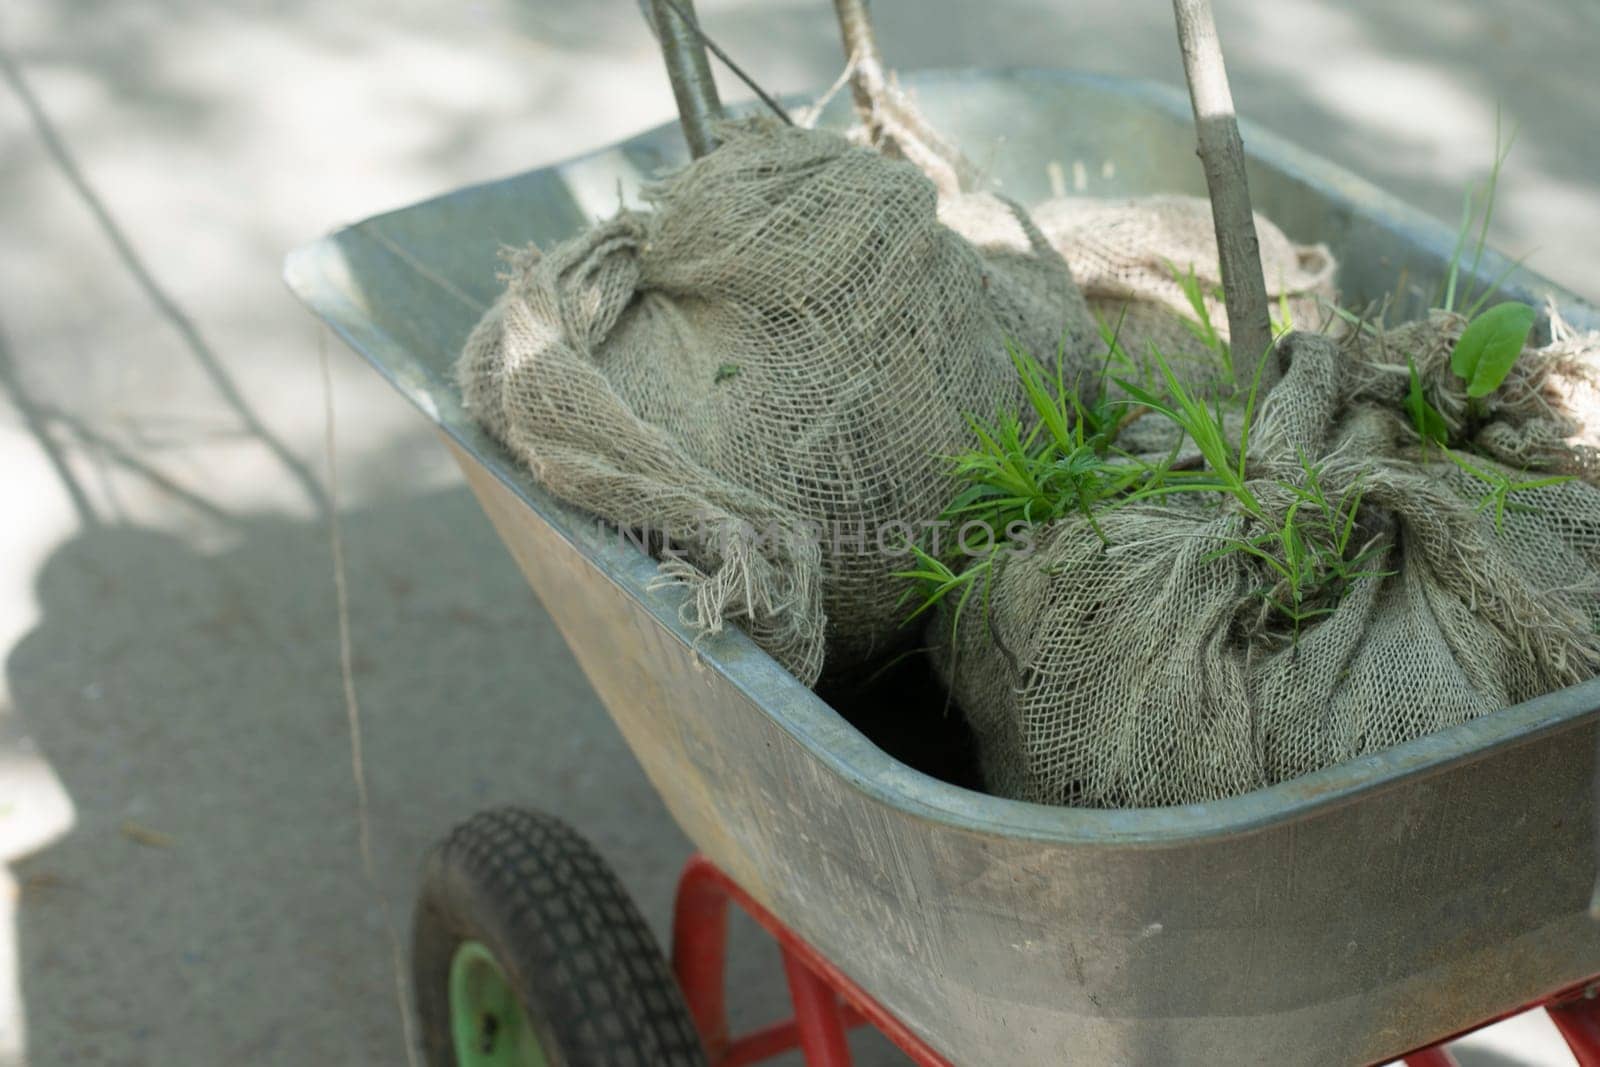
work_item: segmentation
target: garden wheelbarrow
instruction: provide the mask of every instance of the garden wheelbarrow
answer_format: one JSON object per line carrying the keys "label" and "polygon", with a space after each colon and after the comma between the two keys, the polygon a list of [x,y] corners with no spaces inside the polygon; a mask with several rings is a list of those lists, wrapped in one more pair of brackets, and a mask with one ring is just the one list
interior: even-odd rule
{"label": "garden wheelbarrow", "polygon": [[[799,1043],[812,1064],[847,1063],[843,1028],[865,1020],[924,1063],[1365,1064],[1410,1055],[1412,1064],[1449,1062],[1429,1045],[1530,1005],[1558,1002],[1552,1014],[1586,1062],[1600,1063],[1588,998],[1600,966],[1600,928],[1587,913],[1596,860],[1590,823],[1600,682],[1590,682],[1298,779],[1232,799],[1161,810],[1071,810],[998,799],[926,774],[895,758],[736,631],[700,640],[679,621],[682,591],[656,584],[656,563],[637,545],[551,497],[463,412],[451,367],[468,333],[499,290],[496,253],[506,245],[558,243],[637,195],[640,181],[686,158],[672,124],[583,157],[369,219],[292,253],[285,272],[292,289],[438,427],[471,486],[680,826],[697,847],[680,896],[673,972],[598,858],[567,830],[539,816],[500,812],[469,823],[429,861],[417,938],[418,1001],[437,1063],[747,1063]],[[1204,192],[1186,97],[1162,86],[1072,73],[957,71],[906,77],[927,115],[1020,202],[1050,195],[1050,174],[1079,174],[1089,196]],[[1391,316],[1419,314],[1448,267],[1456,234],[1351,175],[1246,123],[1254,206],[1300,242],[1325,242],[1341,260],[1343,297],[1352,307],[1392,295]],[[798,1018],[742,1039],[730,1038],[721,1011],[721,926],[730,900],[750,911],[782,940]],[[1600,327],[1597,311],[1532,274],[1515,269],[1499,287],[1501,298],[1556,302],[1578,329]],[[1510,265],[1491,252],[1476,268],[1481,288]],[[849,103],[833,101],[821,124],[846,125]]]}

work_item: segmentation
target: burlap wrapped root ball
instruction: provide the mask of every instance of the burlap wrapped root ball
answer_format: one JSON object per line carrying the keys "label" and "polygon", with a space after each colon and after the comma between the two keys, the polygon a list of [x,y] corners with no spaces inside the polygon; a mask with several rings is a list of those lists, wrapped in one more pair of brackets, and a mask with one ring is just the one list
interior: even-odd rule
{"label": "burlap wrapped root ball", "polygon": [[[1227,314],[1222,302],[1219,257],[1211,208],[1207,199],[1175,194],[1119,199],[1062,196],[1035,207],[1034,218],[1054,246],[1064,256],[1093,313],[1117,333],[1120,346],[1134,359],[1144,359],[1153,344],[1183,380],[1204,381],[1215,372],[1215,359],[1185,323],[1197,320],[1196,312],[1173,272],[1193,273],[1203,292],[1208,317],[1222,339],[1228,339]],[[1273,222],[1257,212],[1255,219],[1265,283],[1275,318],[1287,307],[1289,328],[1314,331],[1337,326],[1326,309],[1335,298],[1336,261],[1325,245],[1296,245]]]}
{"label": "burlap wrapped root ball", "polygon": [[1081,363],[1094,333],[1065,264],[1019,209],[990,195],[963,197],[939,207],[932,183],[911,165],[884,159],[833,134],[752,121],[721,128],[722,146],[646,191],[649,213],[626,212],[545,253],[530,249],[513,256],[506,290],[471,335],[457,367],[466,405],[556,495],[622,528],[645,528],[682,553],[662,560],[663,574],[690,587],[685,620],[703,635],[735,622],[804,682],[863,660],[899,640],[902,548],[920,522],[934,520],[952,493],[945,457],[965,440],[964,414],[1016,403],[1016,386],[1005,343]]}
{"label": "burlap wrapped root ball", "polygon": [[1600,333],[1573,331],[1551,307],[1548,343],[1526,345],[1499,389],[1475,401],[1467,396],[1467,383],[1451,370],[1451,356],[1469,320],[1461,314],[1436,309],[1426,317],[1391,328],[1367,327],[1351,334],[1345,343],[1350,355],[1351,385],[1355,399],[1400,409],[1410,389],[1411,371],[1415,367],[1423,396],[1441,417],[1452,443],[1469,446],[1519,470],[1577,475],[1592,481],[1600,480]]}
{"label": "burlap wrapped root ball", "polygon": [[[986,615],[972,602],[951,643],[948,619],[937,622],[938,663],[975,729],[988,788],[999,795],[1045,803],[1097,807],[1145,807],[1200,802],[1239,794],[1393,745],[1577,682],[1600,666],[1600,491],[1579,479],[1516,495],[1518,507],[1500,517],[1482,503],[1492,487],[1437,453],[1425,461],[1409,422],[1388,403],[1351,400],[1353,358],[1322,336],[1293,334],[1277,349],[1287,373],[1263,404],[1249,448],[1248,483],[1273,524],[1280,524],[1295,498],[1285,485],[1305,485],[1304,455],[1330,501],[1361,488],[1355,545],[1372,545],[1372,554],[1328,612],[1294,627],[1267,599],[1289,600],[1273,572],[1233,544],[1268,532],[1232,498],[1180,496],[1107,510],[1098,517],[1109,546],[1077,518],[1040,530],[1036,551],[997,563]],[[1518,471],[1472,455],[1473,465],[1520,480]]]}

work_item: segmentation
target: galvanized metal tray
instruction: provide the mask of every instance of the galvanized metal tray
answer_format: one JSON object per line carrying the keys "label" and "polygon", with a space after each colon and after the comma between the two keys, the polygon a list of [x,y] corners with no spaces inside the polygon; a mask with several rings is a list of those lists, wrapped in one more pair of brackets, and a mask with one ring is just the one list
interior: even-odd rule
{"label": "galvanized metal tray", "polygon": [[[1595,861],[1589,826],[1600,682],[1590,683],[1246,797],[1174,809],[1070,811],[1006,801],[942,783],[892,759],[738,633],[697,644],[678,622],[679,592],[649,589],[654,562],[543,491],[463,414],[449,369],[467,333],[496,292],[497,249],[570,236],[684,154],[677,128],[665,125],[604,151],[373,218],[294,252],[285,269],[290,286],[439,427],[484,506],[679,823],[702,851],[954,1063],[1357,1063],[1390,1058],[1600,972],[1600,930],[1585,914]],[[905,78],[927,111],[1008,194],[1025,202],[1048,196],[1052,169],[1094,195],[1203,190],[1186,98],[1161,86],[1067,73],[958,71]],[[1344,264],[1340,284],[1355,303],[1400,290],[1403,312],[1419,310],[1448,263],[1454,233],[1353,176],[1247,123],[1244,128],[1255,205],[1300,241],[1327,241]],[[1537,302],[1553,295],[1576,326],[1600,326],[1600,313],[1529,273],[1515,272],[1504,293]],[[1498,276],[1505,260],[1488,255],[1480,281]],[[516,741],[517,709],[505,709],[508,744]],[[843,101],[823,121],[849,121]]]}

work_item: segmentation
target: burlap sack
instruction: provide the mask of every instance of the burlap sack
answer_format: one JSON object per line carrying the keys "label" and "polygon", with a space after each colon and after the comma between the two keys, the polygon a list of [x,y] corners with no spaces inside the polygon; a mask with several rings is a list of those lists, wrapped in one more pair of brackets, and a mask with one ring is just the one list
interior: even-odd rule
{"label": "burlap sack", "polygon": [[685,620],[705,634],[735,621],[807,684],[823,669],[859,662],[896,641],[903,585],[889,577],[907,562],[895,554],[918,523],[935,519],[953,492],[945,457],[966,442],[965,413],[1017,404],[1006,341],[1052,355],[1064,340],[1069,360],[1083,357],[1094,333],[1064,264],[1020,210],[992,196],[964,196],[937,207],[934,185],[910,164],[890,161],[832,134],[752,121],[721,129],[722,146],[647,192],[650,214],[625,213],[546,254],[531,249],[514,257],[506,291],[469,338],[458,368],[466,406],[558,496],[624,528],[645,527],[684,553],[663,561],[663,573],[692,589]]}
{"label": "burlap sack", "polygon": [[[1184,380],[1203,381],[1216,374],[1215,360],[1184,323],[1196,315],[1172,271],[1194,272],[1205,293],[1209,318],[1223,339],[1228,338],[1227,311],[1215,294],[1221,291],[1219,259],[1210,204],[1206,199],[1175,194],[1123,199],[1067,197],[1049,200],[1034,210],[1035,221],[1066,260],[1093,313],[1118,331],[1119,343],[1132,358],[1143,358],[1154,344]],[[1275,319],[1280,315],[1279,298],[1285,296],[1293,328],[1318,331],[1328,317],[1322,301],[1334,301],[1336,261],[1325,245],[1296,245],[1273,223],[1258,213],[1255,217],[1266,286]]]}
{"label": "burlap sack", "polygon": [[[947,619],[936,622],[937,660],[979,738],[987,787],[999,795],[1046,803],[1101,807],[1173,805],[1216,799],[1284,780],[1440,729],[1581,680],[1600,667],[1600,490],[1580,480],[1522,493],[1497,528],[1486,484],[1438,455],[1425,463],[1410,423],[1370,386],[1377,378],[1325,337],[1296,333],[1279,346],[1288,370],[1264,404],[1250,448],[1250,485],[1272,517],[1281,518],[1293,498],[1278,482],[1302,479],[1301,454],[1320,467],[1320,483],[1331,499],[1363,485],[1358,538],[1378,546],[1366,568],[1385,575],[1357,579],[1329,613],[1294,630],[1261,596],[1275,584],[1265,565],[1225,544],[1264,531],[1233,502],[1192,496],[1107,510],[1098,518],[1109,548],[1077,518],[1045,529],[1034,555],[1007,557],[997,568],[986,615],[972,607],[950,643]],[[1519,472],[1474,455],[1470,462],[1521,479]]]}
{"label": "burlap sack", "polygon": [[1436,309],[1428,317],[1388,329],[1362,329],[1347,338],[1353,398],[1399,409],[1410,386],[1410,367],[1415,366],[1426,399],[1441,415],[1452,440],[1468,444],[1516,469],[1578,475],[1595,482],[1600,475],[1600,333],[1572,331],[1552,306],[1549,344],[1524,349],[1499,389],[1476,402],[1479,411],[1473,413],[1464,381],[1451,370],[1450,359],[1467,321],[1462,315]]}

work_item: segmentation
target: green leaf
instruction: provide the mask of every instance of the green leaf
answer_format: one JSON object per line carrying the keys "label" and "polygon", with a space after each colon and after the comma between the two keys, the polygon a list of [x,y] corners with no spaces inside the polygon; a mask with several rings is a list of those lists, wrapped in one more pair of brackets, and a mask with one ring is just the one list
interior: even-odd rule
{"label": "green leaf", "polygon": [[1451,366],[1454,373],[1468,382],[1468,396],[1474,398],[1486,396],[1500,386],[1523,349],[1531,332],[1536,316],[1534,309],[1523,303],[1506,302],[1487,309],[1475,318],[1464,330],[1452,353]]}
{"label": "green leaf", "polygon": [[1060,447],[1070,448],[1074,442],[1066,413],[1059,397],[1050,395],[1045,370],[1031,355],[1008,342],[1007,346],[1011,359],[1020,379],[1030,405],[1038,416],[1040,422]]}
{"label": "green leaf", "polygon": [[1448,444],[1448,429],[1441,413],[1429,403],[1423,392],[1419,375],[1413,360],[1408,357],[1410,380],[1409,392],[1404,402],[1404,406],[1424,444],[1431,442],[1443,445]]}

